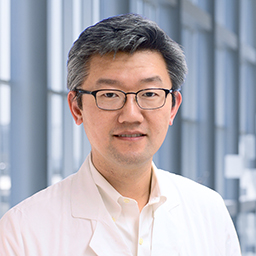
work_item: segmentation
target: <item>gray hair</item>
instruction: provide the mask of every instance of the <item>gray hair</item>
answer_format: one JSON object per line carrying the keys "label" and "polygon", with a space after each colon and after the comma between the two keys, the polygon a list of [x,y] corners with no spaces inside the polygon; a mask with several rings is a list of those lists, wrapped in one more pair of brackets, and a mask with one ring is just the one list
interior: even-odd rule
{"label": "gray hair", "polygon": [[136,51],[147,50],[157,51],[161,53],[166,63],[168,72],[172,83],[172,88],[175,90],[179,90],[185,79],[185,76],[187,72],[187,67],[184,54],[180,46],[170,38],[167,35],[155,22],[145,19],[138,15],[134,14],[125,14],[105,19],[94,25],[89,27],[83,31],[73,45],[69,52],[67,66],[68,71],[67,78],[67,86],[69,90],[73,90],[83,84],[89,72],[89,65],[90,59],[93,55],[98,54],[103,55],[109,53],[125,52],[131,54]]}

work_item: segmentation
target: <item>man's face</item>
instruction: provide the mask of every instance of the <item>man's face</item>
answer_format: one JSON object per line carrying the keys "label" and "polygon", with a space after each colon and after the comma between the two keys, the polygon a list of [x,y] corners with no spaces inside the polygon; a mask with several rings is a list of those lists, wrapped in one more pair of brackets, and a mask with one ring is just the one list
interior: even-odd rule
{"label": "man's face", "polygon": [[[100,110],[96,105],[95,98],[91,95],[82,95],[82,109],[78,108],[76,100],[74,100],[74,92],[70,92],[68,98],[71,111],[75,120],[78,125],[83,123],[84,128],[91,145],[92,157],[94,164],[115,166],[126,167],[131,167],[138,166],[151,162],[153,157],[163,142],[167,132],[169,124],[171,125],[181,103],[181,96],[179,92],[176,92],[176,105],[172,107],[172,94],[168,94],[165,105],[161,108],[153,110],[143,110],[136,103],[134,94],[128,94],[126,103],[122,109],[113,111]],[[172,89],[172,84],[166,66],[164,59],[160,53],[152,51],[139,51],[131,55],[119,52],[115,56],[111,54],[101,56],[97,54],[91,58],[89,69],[89,74],[82,86],[81,89],[92,91],[102,89],[119,89],[125,92],[136,92],[139,90],[147,88],[161,88]]]}

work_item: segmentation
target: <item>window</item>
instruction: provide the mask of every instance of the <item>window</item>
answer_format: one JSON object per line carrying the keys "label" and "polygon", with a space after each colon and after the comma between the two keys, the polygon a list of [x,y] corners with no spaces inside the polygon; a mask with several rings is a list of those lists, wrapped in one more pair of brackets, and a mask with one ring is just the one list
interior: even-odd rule
{"label": "window", "polygon": [[48,33],[49,37],[48,60],[48,73],[49,75],[48,86],[48,152],[49,156],[48,161],[48,185],[52,184],[62,179],[72,173],[78,170],[85,157],[90,152],[90,145],[83,131],[82,126],[78,127],[73,121],[67,104],[66,71],[66,63],[68,52],[73,42],[79,35],[83,29],[96,22],[100,19],[100,8],[99,1],[92,0],[88,1],[77,0],[73,1],[67,1],[58,0],[54,1],[49,1],[48,10]]}
{"label": "window", "polygon": [[10,0],[0,0],[0,35],[1,33],[0,42],[0,218],[9,207],[9,196],[11,187],[10,174],[10,156],[9,147],[10,125],[10,101],[11,97],[10,90],[11,92],[10,83]]}

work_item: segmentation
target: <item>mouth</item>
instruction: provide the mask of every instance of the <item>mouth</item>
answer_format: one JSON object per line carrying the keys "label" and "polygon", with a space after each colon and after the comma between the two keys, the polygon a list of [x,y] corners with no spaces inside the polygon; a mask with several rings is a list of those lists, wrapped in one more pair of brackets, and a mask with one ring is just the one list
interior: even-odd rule
{"label": "mouth", "polygon": [[125,134],[115,135],[116,137],[127,138],[133,138],[145,136],[145,134],[137,133],[139,134]]}
{"label": "mouth", "polygon": [[115,137],[119,139],[124,140],[134,141],[144,138],[142,137],[146,137],[146,134],[141,132],[142,131],[127,131],[123,130],[125,131],[121,131],[114,134],[114,138]]}

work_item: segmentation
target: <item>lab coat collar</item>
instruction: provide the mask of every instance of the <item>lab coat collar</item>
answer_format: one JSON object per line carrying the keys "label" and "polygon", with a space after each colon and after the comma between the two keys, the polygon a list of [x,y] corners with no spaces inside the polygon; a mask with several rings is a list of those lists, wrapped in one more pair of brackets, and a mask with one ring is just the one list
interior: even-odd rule
{"label": "lab coat collar", "polygon": [[177,189],[175,189],[175,185],[170,183],[170,179],[166,179],[166,177],[164,173],[164,171],[160,170],[156,167],[154,163],[152,163],[153,170],[159,187],[160,193],[162,195],[166,198],[166,201],[163,206],[167,212],[168,212],[177,207],[181,204],[179,195],[177,191]]}
{"label": "lab coat collar", "polygon": [[87,168],[90,168],[89,161],[89,155],[82,165],[80,169],[74,177],[72,181],[71,190],[71,208],[72,216],[76,218],[80,218],[96,220],[100,218],[104,218],[105,213],[102,212],[102,209],[104,209],[102,200],[96,186],[93,181],[90,170],[89,172]]}
{"label": "lab coat collar", "polygon": [[[71,187],[71,213],[74,218],[79,218],[86,219],[91,221],[93,230],[92,234],[92,238],[89,245],[91,248],[97,255],[102,256],[106,255],[107,252],[111,252],[111,255],[115,256],[121,255],[128,256],[132,256],[131,252],[125,243],[122,239],[109,213],[108,213],[96,186],[91,175],[89,161],[91,160],[89,155],[76,175],[74,176]],[[113,247],[115,249],[113,252]]]}

